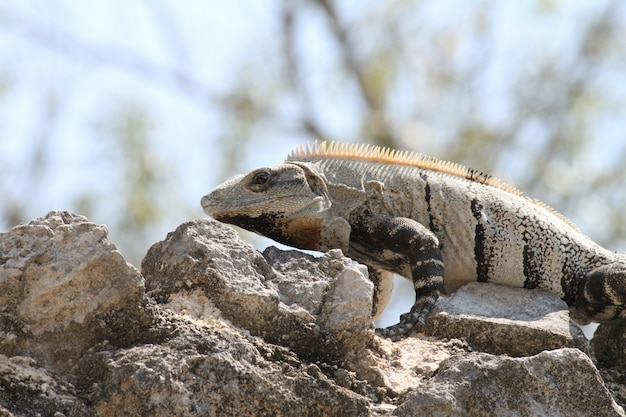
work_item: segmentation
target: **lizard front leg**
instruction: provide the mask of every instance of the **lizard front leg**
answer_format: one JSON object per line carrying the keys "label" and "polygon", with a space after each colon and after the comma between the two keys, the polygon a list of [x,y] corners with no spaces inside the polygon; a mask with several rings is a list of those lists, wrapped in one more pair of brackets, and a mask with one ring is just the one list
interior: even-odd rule
{"label": "lizard front leg", "polygon": [[[397,217],[389,217],[373,218],[365,215],[353,224],[350,240],[350,254],[356,259],[364,263],[396,272],[412,279],[415,291],[415,301],[409,312],[402,315],[398,324],[382,329],[376,329],[378,335],[385,337],[394,338],[408,333],[418,322],[423,323],[439,296],[443,283],[444,266],[438,240],[434,234],[421,224],[409,218]],[[410,277],[406,276],[408,271]]]}

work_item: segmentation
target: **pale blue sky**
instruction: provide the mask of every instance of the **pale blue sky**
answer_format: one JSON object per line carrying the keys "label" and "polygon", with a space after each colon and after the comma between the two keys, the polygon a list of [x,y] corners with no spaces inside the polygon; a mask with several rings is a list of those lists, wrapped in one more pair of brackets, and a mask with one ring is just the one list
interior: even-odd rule
{"label": "pale blue sky", "polygon": [[[215,142],[225,135],[218,102],[225,88],[238,80],[235,70],[251,63],[250,73],[270,84],[277,71],[272,56],[283,51],[270,43],[281,34],[276,1],[202,2],[92,0],[88,2],[31,0],[18,2],[0,1],[0,80],[4,94],[0,95],[0,140],[5,176],[1,178],[5,196],[16,195],[29,188],[26,218],[38,217],[53,208],[71,208],[76,197],[87,190],[114,198],[117,172],[100,159],[100,154],[109,144],[97,127],[107,123],[111,113],[129,103],[149,103],[149,111],[157,124],[148,157],[158,158],[165,176],[172,169],[180,176],[177,195],[180,217],[173,214],[154,236],[160,236],[191,215],[202,216],[197,203],[199,196],[223,178],[220,155],[213,151]],[[587,14],[607,1],[542,2],[558,9],[558,13],[536,16],[534,2],[498,1],[424,1],[413,22],[409,15],[397,30],[406,36],[444,26],[462,27],[469,24],[466,17],[477,7],[485,7],[486,17],[496,28],[486,44],[460,44],[461,56],[480,56],[482,48],[489,48],[495,57],[485,67],[480,86],[485,104],[476,109],[494,120],[507,117],[507,103],[501,99],[508,78],[521,67],[535,64],[519,60],[530,49],[565,51]],[[299,21],[300,60],[315,108],[316,117],[334,138],[355,142],[356,121],[362,110],[346,85],[327,93],[328,75],[337,51],[323,28],[325,23],[312,5],[309,14]],[[397,93],[390,104],[397,122],[406,124],[406,148],[439,155],[454,142],[445,129],[446,121],[458,115],[442,107],[436,124],[421,126],[421,120],[404,121],[409,115],[403,113],[415,97],[415,92],[405,87],[412,73],[398,76]],[[620,161],[610,161],[626,141],[621,108],[598,121],[596,140],[583,162],[587,170]],[[310,138],[268,128],[255,132],[254,144],[272,144],[243,155],[241,170],[280,162],[293,146]],[[56,116],[52,118],[47,143],[49,166],[46,176],[33,184],[25,173],[27,157],[41,136],[50,103],[56,103]],[[347,21],[358,21],[373,12],[385,12],[373,2],[340,1],[337,6]],[[598,78],[617,97],[626,97],[622,65]],[[512,157],[493,167],[492,172],[507,179],[526,168]],[[298,104],[282,97],[276,106],[287,121],[299,112]],[[93,220],[105,223],[116,214],[117,206],[103,204]],[[180,89],[174,74],[181,68],[192,77],[191,93]],[[574,187],[577,180],[575,171],[570,175],[554,175],[555,187]],[[378,36],[386,36],[374,28],[360,39],[359,48],[366,48]],[[417,72],[431,52],[427,50],[406,67]],[[417,144],[411,133],[414,124],[428,132]],[[529,149],[542,135],[530,131],[528,137]],[[615,56],[616,61],[624,59],[622,51]],[[424,86],[424,95],[428,101],[428,88]],[[591,224],[592,231],[602,226]],[[570,59],[564,51],[563,61]]]}

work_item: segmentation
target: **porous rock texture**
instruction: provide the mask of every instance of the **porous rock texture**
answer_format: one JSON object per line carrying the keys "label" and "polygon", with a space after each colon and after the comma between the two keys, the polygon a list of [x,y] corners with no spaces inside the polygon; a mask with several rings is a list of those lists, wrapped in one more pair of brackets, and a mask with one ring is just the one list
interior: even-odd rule
{"label": "porous rock texture", "polygon": [[624,378],[624,329],[618,325],[602,328],[592,347],[598,351],[599,372],[587,342],[569,322],[566,307],[557,298],[538,292],[475,284],[441,300],[423,331],[394,342],[376,337],[370,317],[373,288],[365,269],[334,250],[318,258],[303,253],[268,248],[262,255],[241,239],[233,229],[209,219],[187,222],[149,249],[140,272],[127,262],[108,239],[106,227],[94,224],[84,217],[57,211],[0,234],[0,416],[381,416],[386,415],[409,416],[624,416],[624,410],[615,402],[602,377],[621,402]]}
{"label": "porous rock texture", "polygon": [[567,303],[549,293],[508,286],[473,282],[465,285],[449,297],[441,298],[432,312],[424,332],[430,335],[441,337],[465,339],[474,350],[496,354],[506,354],[512,356],[530,356],[544,351],[565,347],[576,347],[589,354],[589,343],[581,329],[569,320]]}

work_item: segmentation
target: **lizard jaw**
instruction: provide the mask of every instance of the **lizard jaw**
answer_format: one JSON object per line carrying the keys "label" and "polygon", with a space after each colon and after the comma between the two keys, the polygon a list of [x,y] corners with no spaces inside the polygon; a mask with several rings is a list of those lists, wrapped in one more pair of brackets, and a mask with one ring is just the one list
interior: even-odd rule
{"label": "lizard jaw", "polygon": [[324,228],[321,218],[296,217],[289,220],[279,219],[280,215],[270,214],[263,214],[259,216],[253,217],[243,214],[232,215],[224,214],[214,216],[214,218],[221,222],[235,225],[256,233],[262,236],[268,237],[280,243],[301,249],[316,250],[320,251],[320,237]]}

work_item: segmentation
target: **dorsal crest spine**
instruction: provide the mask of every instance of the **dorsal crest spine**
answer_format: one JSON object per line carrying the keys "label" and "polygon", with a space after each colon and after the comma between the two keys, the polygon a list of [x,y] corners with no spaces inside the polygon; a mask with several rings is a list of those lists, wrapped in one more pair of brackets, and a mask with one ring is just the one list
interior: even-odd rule
{"label": "dorsal crest spine", "polygon": [[549,206],[537,200],[524,197],[521,191],[497,178],[457,163],[440,160],[434,157],[415,152],[401,151],[374,145],[321,141],[315,140],[311,146],[308,142],[292,150],[286,160],[301,161],[320,159],[347,159],[403,165],[459,177],[494,187],[528,200],[557,217],[574,229],[578,231],[577,226],[564,216]]}
{"label": "dorsal crest spine", "polygon": [[296,160],[322,158],[335,158],[352,159],[409,166],[431,171],[443,173],[471,180],[501,189],[520,197],[523,193],[516,188],[507,184],[499,179],[456,163],[439,160],[437,158],[419,153],[404,151],[397,151],[393,149],[367,144],[355,144],[323,141],[319,143],[316,139],[310,147],[308,142],[293,150],[288,156],[288,160]]}

